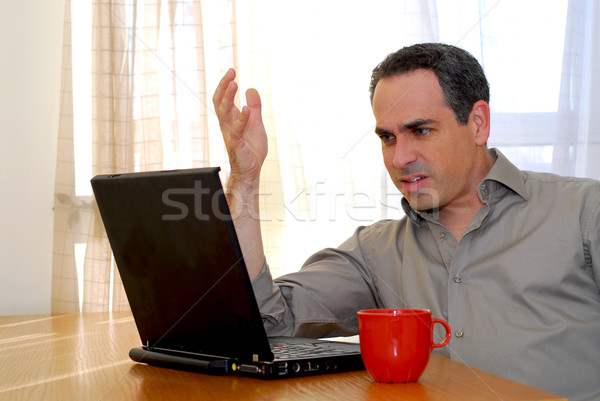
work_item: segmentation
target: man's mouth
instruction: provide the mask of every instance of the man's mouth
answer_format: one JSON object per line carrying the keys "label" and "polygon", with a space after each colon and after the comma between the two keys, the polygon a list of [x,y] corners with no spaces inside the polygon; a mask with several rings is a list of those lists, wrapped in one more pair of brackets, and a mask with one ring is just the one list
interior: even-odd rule
{"label": "man's mouth", "polygon": [[401,181],[406,191],[411,192],[418,190],[426,184],[428,177],[426,176],[413,176],[415,177],[405,179],[401,179]]}
{"label": "man's mouth", "polygon": [[414,182],[416,182],[423,179],[423,178],[427,178],[423,175],[418,175],[418,176],[408,179],[403,179],[402,182],[406,182],[410,184]]}

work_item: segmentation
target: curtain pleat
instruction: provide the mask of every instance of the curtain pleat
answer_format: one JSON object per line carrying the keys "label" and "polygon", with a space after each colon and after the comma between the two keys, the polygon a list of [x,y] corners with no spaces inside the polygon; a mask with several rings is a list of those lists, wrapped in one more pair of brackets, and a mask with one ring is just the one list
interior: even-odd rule
{"label": "curtain pleat", "polygon": [[58,139],[55,190],[54,227],[52,290],[52,302],[51,309],[53,313],[79,312],[78,293],[78,279],[75,258],[75,243],[85,240],[86,234],[80,227],[81,217],[80,206],[75,195],[75,171],[73,147],[73,106],[72,81],[71,14],[71,0],[65,0],[65,7],[63,38],[63,52],[61,86],[61,96]]}

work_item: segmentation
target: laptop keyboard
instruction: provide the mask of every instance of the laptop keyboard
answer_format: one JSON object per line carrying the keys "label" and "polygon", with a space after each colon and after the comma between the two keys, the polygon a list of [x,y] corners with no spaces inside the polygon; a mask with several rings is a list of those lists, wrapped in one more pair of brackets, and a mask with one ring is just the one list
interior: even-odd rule
{"label": "laptop keyboard", "polygon": [[337,347],[330,343],[306,343],[284,344],[278,343],[280,344],[271,344],[271,350],[277,359],[290,359],[314,357],[333,356],[356,353],[356,350],[350,349],[346,349],[343,347]]}

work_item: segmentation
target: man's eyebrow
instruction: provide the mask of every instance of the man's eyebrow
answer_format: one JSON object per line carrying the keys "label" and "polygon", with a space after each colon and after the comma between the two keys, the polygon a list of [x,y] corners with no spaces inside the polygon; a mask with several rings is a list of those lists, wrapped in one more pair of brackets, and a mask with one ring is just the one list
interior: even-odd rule
{"label": "man's eyebrow", "polygon": [[[404,132],[410,130],[418,128],[424,125],[437,124],[437,121],[432,119],[418,119],[404,124],[399,128],[400,132]],[[393,135],[393,132],[381,127],[375,127],[375,133],[380,136],[385,135]]]}
{"label": "man's eyebrow", "polygon": [[402,132],[413,129],[418,128],[424,125],[428,125],[437,123],[437,121],[432,119],[419,119],[403,124],[400,128],[400,132]]}
{"label": "man's eyebrow", "polygon": [[385,135],[392,135],[393,133],[383,128],[377,127],[375,129],[375,133],[380,136]]}

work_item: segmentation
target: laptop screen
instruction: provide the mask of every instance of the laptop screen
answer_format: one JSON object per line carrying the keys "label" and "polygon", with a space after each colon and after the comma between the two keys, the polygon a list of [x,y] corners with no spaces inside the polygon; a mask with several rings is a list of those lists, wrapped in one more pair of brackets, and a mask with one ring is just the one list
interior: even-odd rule
{"label": "laptop screen", "polygon": [[92,179],[92,187],[136,324],[144,346],[247,359],[256,354],[260,360],[272,360],[272,356],[219,178],[219,167],[161,172],[137,173],[98,176]]}

